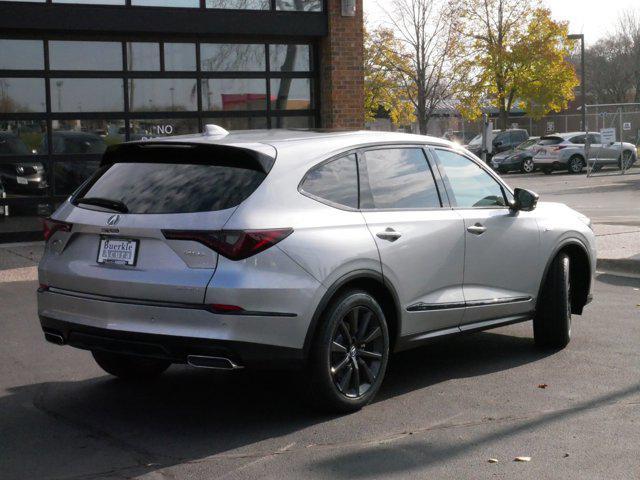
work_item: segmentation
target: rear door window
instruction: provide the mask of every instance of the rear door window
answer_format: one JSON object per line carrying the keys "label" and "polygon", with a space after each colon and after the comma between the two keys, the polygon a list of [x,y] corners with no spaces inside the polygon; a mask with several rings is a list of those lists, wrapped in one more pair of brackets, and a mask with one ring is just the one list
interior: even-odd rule
{"label": "rear door window", "polygon": [[405,209],[438,208],[442,206],[434,177],[424,152],[421,148],[393,148],[367,151],[360,161],[361,209]]}
{"label": "rear door window", "polygon": [[358,184],[356,155],[352,154],[320,165],[309,171],[301,186],[301,190],[313,196],[330,203],[353,208],[358,208]]}
{"label": "rear door window", "polygon": [[208,164],[123,162],[114,164],[106,168],[78,197],[105,199],[123,203],[131,214],[158,214],[191,213],[223,210],[237,206],[255,191],[267,175],[263,172],[250,169]]}
{"label": "rear door window", "polygon": [[562,142],[564,140],[560,137],[543,137],[539,140],[538,145],[545,146],[547,146],[556,145]]}
{"label": "rear door window", "polygon": [[586,142],[586,135],[577,135],[579,136],[572,137],[570,140],[571,143],[580,145],[584,145]]}

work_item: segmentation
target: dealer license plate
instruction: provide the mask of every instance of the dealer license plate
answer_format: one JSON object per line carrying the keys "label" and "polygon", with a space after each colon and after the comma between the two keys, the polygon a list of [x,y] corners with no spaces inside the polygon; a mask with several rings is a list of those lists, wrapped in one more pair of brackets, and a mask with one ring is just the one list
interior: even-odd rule
{"label": "dealer license plate", "polygon": [[138,246],[138,240],[129,239],[101,238],[99,247],[97,263],[102,264],[115,264],[132,266],[136,265]]}

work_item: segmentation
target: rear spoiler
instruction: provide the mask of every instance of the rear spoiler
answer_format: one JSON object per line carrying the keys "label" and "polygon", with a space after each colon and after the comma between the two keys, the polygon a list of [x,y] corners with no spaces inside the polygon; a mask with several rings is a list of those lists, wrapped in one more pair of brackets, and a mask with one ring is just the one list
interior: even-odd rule
{"label": "rear spoiler", "polygon": [[275,162],[275,158],[257,150],[236,146],[212,144],[162,141],[126,143],[109,146],[103,156],[100,166],[104,167],[123,162],[132,163],[136,162],[143,163],[176,163],[205,164],[232,167],[258,171],[268,174]]}

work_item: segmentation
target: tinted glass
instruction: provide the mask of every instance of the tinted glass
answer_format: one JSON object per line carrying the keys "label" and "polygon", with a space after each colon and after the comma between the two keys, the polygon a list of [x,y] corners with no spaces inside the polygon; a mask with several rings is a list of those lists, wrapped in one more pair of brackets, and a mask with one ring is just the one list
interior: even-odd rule
{"label": "tinted glass", "polygon": [[53,0],[53,3],[77,4],[93,4],[114,5],[124,5],[126,0]]}
{"label": "tinted glass", "polygon": [[389,149],[369,151],[365,153],[363,165],[366,175],[361,175],[361,187],[363,192],[361,200],[361,207],[382,209],[391,208],[399,209],[422,208],[436,208],[441,206],[435,182],[425,156],[421,149]]}
{"label": "tinted glass", "polygon": [[45,84],[43,79],[35,78],[0,78],[0,113],[15,113],[44,112],[46,109]]}
{"label": "tinted glass", "polygon": [[194,8],[199,7],[199,0],[132,0],[131,4],[135,6],[147,6],[170,7],[175,7]]}
{"label": "tinted glass", "polygon": [[276,10],[295,11],[303,11],[318,12],[322,11],[322,0],[276,0]]}
{"label": "tinted glass", "polygon": [[24,40],[0,39],[0,69],[19,70],[31,69],[38,70],[44,68],[44,59],[43,42],[39,40]]}
{"label": "tinted glass", "polygon": [[194,118],[192,119],[172,119],[143,119],[131,120],[130,127],[130,140],[145,140],[158,137],[166,137],[170,136],[196,133],[199,131],[198,120]]}
{"label": "tinted glass", "polygon": [[[80,154],[102,154],[109,145],[121,143],[125,140],[125,125],[123,120],[106,120],[98,119],[96,120],[78,119],[72,120],[53,120],[52,147],[53,154],[65,155]],[[46,150],[46,138],[44,144]]]}
{"label": "tinted glass", "polygon": [[261,10],[266,10],[270,9],[270,0],[206,0],[206,8],[229,9],[238,9]]}
{"label": "tinted glass", "polygon": [[158,163],[119,163],[112,166],[84,193],[83,197],[99,197],[122,201],[128,208],[130,213],[145,214],[184,213],[221,210],[237,206],[257,188],[265,177],[265,173],[247,169],[213,165],[195,165],[183,163],[170,164]]}
{"label": "tinted glass", "polygon": [[124,111],[124,102],[123,83],[122,79],[113,78],[97,79],[75,78],[59,78],[50,80],[51,96],[51,107],[53,112],[101,112]]}
{"label": "tinted glass", "polygon": [[266,81],[263,79],[202,79],[202,106],[204,110],[223,111],[246,110],[266,110]]}
{"label": "tinted glass", "polygon": [[263,129],[267,129],[267,121],[266,117],[250,116],[252,117],[223,117],[203,119],[203,124],[214,124],[222,127],[228,130],[242,130]]}
{"label": "tinted glass", "polygon": [[544,146],[556,145],[562,142],[564,140],[560,137],[543,137],[539,140],[538,144]]}
{"label": "tinted glass", "polygon": [[456,206],[463,208],[505,206],[506,204],[501,186],[486,172],[479,166],[470,160],[454,152],[441,150],[437,150],[437,154],[445,171],[454,198],[452,200]]}
{"label": "tinted glass", "polygon": [[201,44],[201,69],[204,71],[264,71],[266,68],[266,61],[265,46],[262,44]]}
{"label": "tinted glass", "polygon": [[196,71],[196,48],[195,44],[189,43],[164,43],[164,51],[165,71]]}
{"label": "tinted glass", "polygon": [[307,175],[301,188],[306,192],[333,203],[354,208],[358,208],[358,191],[357,168],[356,159],[355,155],[350,155],[324,164],[311,170]]}
{"label": "tinted glass", "polygon": [[600,144],[601,142],[601,136],[598,134],[589,134],[588,137],[589,143],[594,144]]}
{"label": "tinted glass", "polygon": [[160,53],[159,44],[148,42],[129,42],[127,45],[127,64],[129,70],[138,71],[156,71],[160,70]]}
{"label": "tinted glass", "polygon": [[571,143],[576,144],[584,145],[586,142],[586,135],[578,135],[580,136],[573,137],[569,140]]}
{"label": "tinted glass", "polygon": [[272,128],[299,129],[305,129],[314,128],[315,122],[314,117],[308,116],[288,116],[284,117],[272,117]]}
{"label": "tinted glass", "polygon": [[90,161],[83,160],[81,161],[56,161],[53,166],[54,182],[54,194],[59,196],[72,194],[81,185],[98,170],[100,162],[100,156],[96,155],[96,160]]}
{"label": "tinted glass", "polygon": [[271,79],[271,108],[278,110],[291,110],[312,109],[311,98],[311,79],[296,79],[286,78],[284,79]]}
{"label": "tinted glass", "polygon": [[133,79],[129,81],[129,87],[130,107],[131,111],[193,111],[197,110],[197,92],[195,79]]}
{"label": "tinted glass", "polygon": [[269,45],[270,57],[270,69],[273,71],[309,71],[311,66],[311,60],[310,55],[311,49],[309,45],[302,45],[288,44],[290,45],[279,44],[279,45]]}
{"label": "tinted glass", "polygon": [[47,152],[42,150],[43,139],[46,138],[46,122],[33,120],[0,120],[0,156],[9,155],[30,155]]}
{"label": "tinted glass", "polygon": [[117,42],[61,41],[49,41],[50,67],[53,70],[94,70],[119,71],[123,69],[122,56],[122,48],[121,43]]}

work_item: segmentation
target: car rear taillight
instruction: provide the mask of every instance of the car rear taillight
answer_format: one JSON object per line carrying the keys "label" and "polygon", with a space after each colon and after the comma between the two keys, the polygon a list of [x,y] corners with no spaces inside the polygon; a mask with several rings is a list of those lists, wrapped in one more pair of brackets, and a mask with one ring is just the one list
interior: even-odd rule
{"label": "car rear taillight", "polygon": [[273,246],[284,239],[292,233],[294,229],[288,228],[282,229],[258,230],[231,230],[209,231],[174,230],[162,230],[164,237],[169,240],[189,240],[198,242],[208,247],[227,258],[231,260],[240,260],[245,259],[261,252]]}
{"label": "car rear taillight", "polygon": [[43,219],[43,232],[44,240],[47,241],[58,231],[71,232],[72,224],[62,221],[54,220],[50,218]]}

